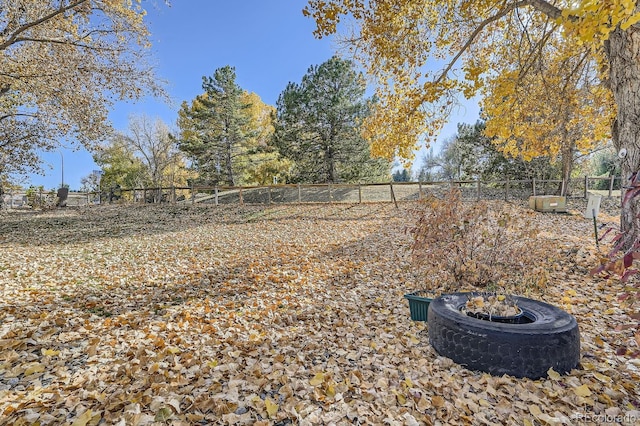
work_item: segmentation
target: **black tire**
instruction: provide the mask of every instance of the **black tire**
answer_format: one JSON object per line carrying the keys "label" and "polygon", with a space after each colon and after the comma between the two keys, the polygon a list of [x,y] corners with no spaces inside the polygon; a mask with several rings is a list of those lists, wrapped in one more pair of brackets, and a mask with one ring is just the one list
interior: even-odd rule
{"label": "black tire", "polygon": [[566,373],[578,365],[580,357],[580,336],[578,326],[574,317],[561,309],[546,303],[522,297],[513,296],[518,306],[532,322],[523,324],[498,323],[470,317],[460,312],[469,297],[477,296],[482,293],[455,293],[439,296],[431,302],[428,312],[428,329],[430,343],[438,354],[447,357],[471,370],[477,370],[496,375],[508,374],[520,378],[526,377],[536,379],[547,376],[547,371],[552,367],[557,373]]}

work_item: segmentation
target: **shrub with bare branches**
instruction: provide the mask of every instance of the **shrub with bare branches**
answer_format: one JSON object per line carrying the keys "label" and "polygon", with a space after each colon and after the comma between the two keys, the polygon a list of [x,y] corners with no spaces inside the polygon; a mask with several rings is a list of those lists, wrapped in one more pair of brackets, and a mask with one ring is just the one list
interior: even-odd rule
{"label": "shrub with bare branches", "polygon": [[530,220],[520,217],[512,206],[485,202],[463,202],[459,189],[452,189],[443,199],[431,195],[423,200],[416,210],[417,221],[409,231],[412,235],[412,260],[423,276],[426,289],[448,292],[455,290],[485,290],[492,291],[503,289],[524,291],[523,287],[544,286],[547,276],[541,257],[544,253],[536,242],[538,230]]}

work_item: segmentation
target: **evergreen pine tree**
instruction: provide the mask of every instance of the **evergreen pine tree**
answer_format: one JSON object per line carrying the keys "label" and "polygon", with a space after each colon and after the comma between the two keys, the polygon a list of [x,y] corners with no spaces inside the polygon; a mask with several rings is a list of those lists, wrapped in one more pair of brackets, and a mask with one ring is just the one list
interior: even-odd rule
{"label": "evergreen pine tree", "polygon": [[189,105],[184,101],[180,113],[179,124],[181,131],[179,146],[193,161],[193,166],[198,172],[203,183],[216,184],[221,182],[233,186],[239,173],[239,159],[247,150],[246,144],[250,136],[244,133],[249,119],[246,110],[251,106],[243,102],[243,90],[236,83],[235,68],[228,66],[215,70],[213,77],[203,77],[203,94],[199,96]]}
{"label": "evergreen pine tree", "polygon": [[385,160],[371,158],[369,146],[361,136],[360,125],[363,118],[368,114],[370,103],[364,96],[366,88],[363,76],[354,70],[353,62],[333,57],[321,65],[310,67],[300,84],[289,83],[278,99],[275,139],[275,143],[281,155],[294,163],[292,178],[293,182],[327,183],[389,180],[389,163]]}

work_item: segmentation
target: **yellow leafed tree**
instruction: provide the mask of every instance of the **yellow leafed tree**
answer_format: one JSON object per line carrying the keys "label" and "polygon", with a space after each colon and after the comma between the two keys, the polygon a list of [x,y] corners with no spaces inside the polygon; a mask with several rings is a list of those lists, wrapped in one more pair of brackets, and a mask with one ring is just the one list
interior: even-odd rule
{"label": "yellow leafed tree", "polygon": [[[615,117],[610,130],[615,148],[626,152],[621,165],[624,179],[635,175],[640,168],[640,94],[640,62],[636,59],[640,54],[640,14],[635,0],[583,0],[579,1],[511,0],[310,0],[302,12],[317,22],[316,35],[320,37],[337,32],[339,21],[352,20],[353,33],[344,35],[349,47],[378,84],[378,108],[365,124],[373,152],[390,158],[396,155],[411,159],[419,140],[437,133],[459,94],[469,97],[476,95],[487,84],[493,85],[489,90],[510,90],[509,96],[516,96],[516,86],[508,82],[514,73],[513,63],[525,63],[520,45],[513,42],[525,39],[529,33],[546,35],[537,41],[536,48],[528,54],[548,55],[547,43],[557,43],[559,51],[551,55],[550,60],[562,62],[562,58],[579,58],[583,52],[588,52],[587,60],[597,65],[598,78],[606,83],[615,107]],[[624,206],[621,218],[628,246],[640,236],[640,204],[633,200]],[[565,75],[572,67],[556,67],[560,78],[570,86],[575,83]],[[537,95],[530,104],[543,112],[547,99]],[[571,94],[577,96],[575,101],[568,99],[567,103],[581,103],[583,94],[579,90]],[[603,101],[593,92],[590,99]],[[547,25],[543,33],[539,30],[543,22]],[[602,102],[592,108],[604,108]],[[503,101],[495,96],[496,103]]]}
{"label": "yellow leafed tree", "polygon": [[248,118],[245,131],[248,137],[246,154],[243,159],[244,165],[242,172],[242,183],[252,185],[266,185],[274,183],[285,183],[290,173],[292,166],[291,162],[281,157],[277,150],[272,144],[272,140],[275,129],[273,121],[276,110],[274,106],[264,103],[257,94],[245,91],[242,96],[243,103],[249,105],[245,112]]}
{"label": "yellow leafed tree", "polygon": [[164,94],[147,58],[149,42],[141,0],[124,1],[100,0],[0,0],[0,162],[20,165],[18,172],[38,168],[38,150],[55,149],[60,139],[75,140],[87,146],[104,139],[109,130],[107,119],[108,108],[117,100],[135,99],[145,94]]}
{"label": "yellow leafed tree", "polygon": [[[555,25],[549,18],[543,17],[535,24],[529,21],[527,30],[509,32],[507,36],[515,38],[511,45],[518,46],[517,55],[511,55],[510,65],[506,63],[501,73],[487,77],[482,89],[482,110],[487,120],[485,132],[505,155],[529,161],[536,157],[543,156],[561,164],[563,181],[569,184],[575,155],[586,154],[610,139],[610,131],[615,112],[610,92],[599,79],[596,62],[589,47],[568,46],[562,38],[552,32]],[[509,57],[509,51],[502,51],[501,56]],[[565,185],[562,190],[569,191],[569,185]]]}
{"label": "yellow leafed tree", "polygon": [[241,96],[243,104],[248,105],[244,112],[249,117],[246,125],[245,134],[250,135],[251,141],[247,143],[251,147],[264,146],[268,145],[274,133],[273,116],[275,113],[275,107],[264,103],[260,97],[256,93],[244,91]]}

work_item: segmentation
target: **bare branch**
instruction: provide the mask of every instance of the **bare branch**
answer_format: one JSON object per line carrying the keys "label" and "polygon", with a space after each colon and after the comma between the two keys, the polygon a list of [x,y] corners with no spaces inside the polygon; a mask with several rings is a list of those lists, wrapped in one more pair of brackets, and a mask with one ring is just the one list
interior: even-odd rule
{"label": "bare branch", "polygon": [[558,19],[562,14],[562,10],[558,8],[550,3],[544,0],[528,0],[526,3],[531,6],[538,11],[546,15],[552,19]]}
{"label": "bare branch", "polygon": [[97,51],[120,51],[123,49],[101,48],[85,44],[78,42],[67,40],[46,39],[42,38],[21,37],[16,39],[15,39],[14,43],[25,42],[30,42],[48,44],[58,44],[62,45],[78,47],[83,49]]}
{"label": "bare branch", "polygon": [[436,80],[436,84],[442,82],[463,54],[469,49],[476,39],[488,25],[502,18],[511,12],[526,6],[530,6],[551,18],[556,19],[562,15],[562,10],[544,0],[522,0],[505,6],[502,10],[498,11],[495,15],[488,18],[481,22],[478,26],[472,33],[466,42],[445,68]]}
{"label": "bare branch", "polygon": [[463,54],[469,49],[476,39],[488,25],[502,18],[511,12],[519,8],[527,5],[531,3],[531,0],[524,0],[507,5],[505,8],[499,11],[494,15],[482,21],[472,33],[468,39],[458,52],[447,65],[436,80],[435,83],[438,84],[442,82]]}
{"label": "bare branch", "polygon": [[2,121],[9,118],[18,117],[29,117],[33,118],[37,117],[37,115],[31,114],[22,113],[19,113],[15,114],[8,114],[1,116],[0,117],[0,121]]}

